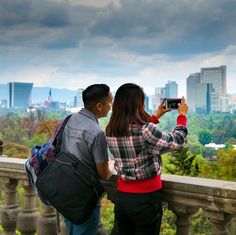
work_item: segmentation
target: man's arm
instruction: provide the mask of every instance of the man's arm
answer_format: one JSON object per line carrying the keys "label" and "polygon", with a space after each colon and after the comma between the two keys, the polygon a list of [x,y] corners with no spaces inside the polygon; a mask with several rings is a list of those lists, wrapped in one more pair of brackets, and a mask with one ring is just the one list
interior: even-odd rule
{"label": "man's arm", "polygon": [[111,177],[114,172],[114,161],[110,161],[105,163],[100,163],[96,164],[97,171],[99,176],[102,180],[107,180]]}

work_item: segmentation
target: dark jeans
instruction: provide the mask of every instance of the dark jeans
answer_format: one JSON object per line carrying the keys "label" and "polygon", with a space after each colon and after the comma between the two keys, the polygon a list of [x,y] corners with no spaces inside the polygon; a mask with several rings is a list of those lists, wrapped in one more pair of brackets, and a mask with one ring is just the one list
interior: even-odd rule
{"label": "dark jeans", "polygon": [[69,235],[97,235],[97,231],[99,222],[100,206],[98,204],[88,220],[84,223],[80,225],[77,225],[72,223],[66,219],[64,221]]}
{"label": "dark jeans", "polygon": [[138,194],[118,192],[116,205],[115,208],[115,215],[118,226],[118,235],[159,235],[160,230],[162,215],[161,195],[161,191],[156,191],[151,193]]}

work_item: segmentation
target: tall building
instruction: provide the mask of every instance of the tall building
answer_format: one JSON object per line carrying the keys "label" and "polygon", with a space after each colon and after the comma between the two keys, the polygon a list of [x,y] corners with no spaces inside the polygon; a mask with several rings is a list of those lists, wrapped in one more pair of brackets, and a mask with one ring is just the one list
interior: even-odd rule
{"label": "tall building", "polygon": [[82,98],[82,94],[84,90],[85,89],[79,88],[77,91],[77,107],[83,107],[84,106]]}
{"label": "tall building", "polygon": [[226,94],[226,66],[225,65],[217,67],[201,68],[201,83],[211,83],[215,92],[220,95],[221,94]]}
{"label": "tall building", "polygon": [[160,104],[162,99],[165,97],[165,89],[161,87],[157,87],[156,89],[155,87],[155,94],[153,96],[152,103],[152,107],[153,111],[156,111]]}
{"label": "tall building", "polygon": [[145,93],[145,110],[148,114],[150,110],[149,109],[149,98]]}
{"label": "tall building", "polygon": [[213,112],[229,112],[229,97],[226,92],[226,65],[217,67],[201,68],[201,72],[199,73],[190,74],[187,80],[187,100],[191,111],[195,111],[200,113],[204,112],[208,113]]}
{"label": "tall building", "polygon": [[197,96],[197,92],[196,88],[200,83],[200,78],[201,74],[199,73],[193,73],[195,74],[190,74],[188,78],[187,79],[187,102],[191,111],[195,111],[196,107]]}
{"label": "tall building", "polygon": [[8,107],[11,108],[20,108],[18,107],[24,108],[29,107],[27,106],[31,105],[31,93],[33,85],[33,83],[12,82],[9,82],[8,85]]}
{"label": "tall building", "polygon": [[165,86],[165,94],[166,98],[174,98],[178,97],[178,84],[174,81],[168,81],[167,85],[166,83]]}

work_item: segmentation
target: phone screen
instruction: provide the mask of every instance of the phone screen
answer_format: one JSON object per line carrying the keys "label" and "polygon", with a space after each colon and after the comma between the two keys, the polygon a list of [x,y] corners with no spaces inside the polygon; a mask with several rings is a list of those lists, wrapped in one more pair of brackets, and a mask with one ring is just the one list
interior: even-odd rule
{"label": "phone screen", "polygon": [[171,109],[178,109],[178,103],[181,103],[181,99],[175,98],[177,99],[173,98],[174,99],[169,98],[171,99],[166,99],[166,108]]}

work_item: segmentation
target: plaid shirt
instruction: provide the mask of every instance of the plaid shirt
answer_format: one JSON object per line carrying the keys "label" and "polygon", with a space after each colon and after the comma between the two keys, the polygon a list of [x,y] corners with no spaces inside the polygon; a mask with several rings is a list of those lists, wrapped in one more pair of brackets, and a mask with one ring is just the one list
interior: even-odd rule
{"label": "plaid shirt", "polygon": [[181,125],[177,125],[172,133],[164,133],[159,130],[156,125],[152,123],[147,123],[149,124],[143,126],[139,125],[130,125],[129,128],[131,134],[127,137],[106,137],[107,143],[111,152],[114,156],[116,161],[117,172],[120,177],[125,180],[135,180],[148,179],[153,177],[161,173],[161,154],[172,150],[172,151],[180,149],[183,146],[185,137],[187,136],[187,131],[186,127]]}

